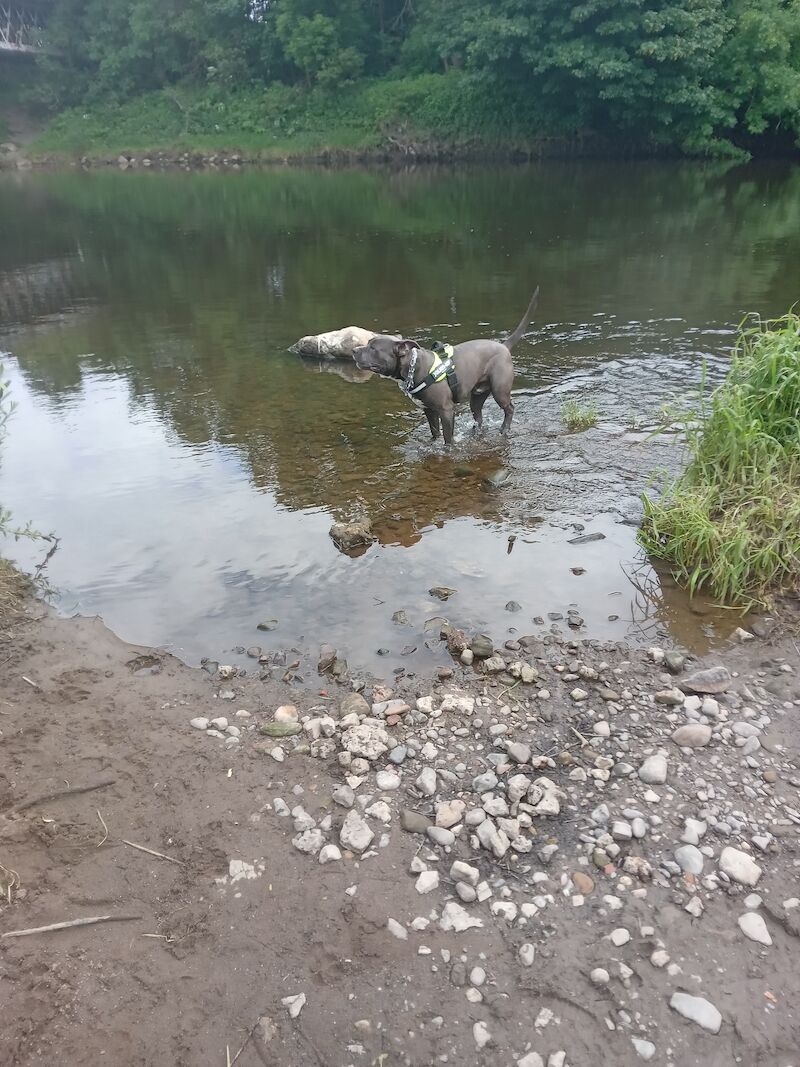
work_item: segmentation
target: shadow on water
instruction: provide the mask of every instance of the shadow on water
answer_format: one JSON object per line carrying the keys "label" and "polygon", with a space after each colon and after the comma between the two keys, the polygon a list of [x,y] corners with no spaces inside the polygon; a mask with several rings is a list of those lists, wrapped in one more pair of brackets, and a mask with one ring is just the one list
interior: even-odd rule
{"label": "shadow on water", "polygon": [[[778,315],[796,298],[800,252],[800,172],[776,165],[724,171],[684,165],[583,163],[519,168],[430,169],[411,173],[281,170],[235,174],[40,174],[0,179],[0,337],[18,406],[2,458],[0,492],[4,506],[63,537],[49,574],[66,612],[99,613],[127,639],[168,645],[193,662],[257,640],[272,647],[331,640],[360,665],[384,673],[435,663],[442,653],[425,633],[425,620],[444,612],[429,587],[455,587],[445,613],[460,624],[507,637],[565,625],[547,617],[578,609],[586,636],[657,640],[667,627],[680,642],[697,648],[737,625],[737,618],[687,600],[643,558],[634,538],[640,495],[655,470],[678,470],[681,444],[668,435],[650,438],[662,401],[691,393],[707,360],[712,381],[723,375],[734,327],[745,310]],[[350,324],[453,342],[472,336],[500,336],[517,323],[533,281],[542,285],[541,317],[516,352],[515,428],[510,440],[497,435],[498,414],[487,405],[488,433],[475,439],[463,414],[452,455],[430,443],[424,421],[393,385],[348,365],[303,361],[286,350],[300,335]],[[379,541],[357,560],[339,555],[326,534],[332,521],[368,513]],[[587,433],[566,434],[560,404],[572,395],[595,401],[601,421]],[[274,634],[255,633],[262,618],[280,620]],[[582,531],[604,535],[585,545],[569,544]],[[390,621],[399,608],[408,615],[408,627]]]}

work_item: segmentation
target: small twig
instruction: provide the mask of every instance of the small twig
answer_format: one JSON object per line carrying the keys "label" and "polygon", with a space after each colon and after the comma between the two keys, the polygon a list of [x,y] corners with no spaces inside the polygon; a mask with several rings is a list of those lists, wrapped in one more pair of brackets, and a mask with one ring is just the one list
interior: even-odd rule
{"label": "small twig", "polygon": [[123,843],[129,846],[158,858],[171,862],[178,865],[184,865],[182,861],[128,840],[123,840]]}
{"label": "small twig", "polygon": [[41,804],[70,795],[76,795],[107,787],[115,784],[116,779],[109,779],[85,786],[75,787],[65,789],[42,795],[23,802],[11,809],[14,813],[19,813],[37,805]]}
{"label": "small twig", "polygon": [[41,688],[36,682],[26,676],[22,675],[22,680],[37,690]]}
{"label": "small twig", "polygon": [[259,1024],[261,1018],[259,1018],[250,1030],[245,1039],[242,1045],[234,1056],[232,1060],[229,1060],[229,1067],[233,1067],[236,1062],[244,1051],[247,1046],[253,1038],[255,1031]]}
{"label": "small twig", "polygon": [[226,1044],[226,1067],[232,1067],[232,1063],[230,1053],[230,1047]]}
{"label": "small twig", "polygon": [[575,727],[570,725],[570,728],[581,741],[582,745],[589,746],[590,744],[589,740],[579,731]]}
{"label": "small twig", "polygon": [[143,916],[135,915],[105,915],[100,916],[81,918],[69,921],[60,922],[40,927],[10,931],[0,934],[1,939],[26,936],[107,922],[139,921]]}
{"label": "small twig", "polygon": [[105,832],[104,836],[101,840],[96,847],[100,847],[107,839],[109,835],[108,828],[98,808],[97,813],[98,817],[100,820]]}
{"label": "small twig", "polygon": [[507,693],[511,692],[514,689],[521,684],[521,679],[512,685],[505,689],[501,691],[501,692],[498,696],[498,700]]}

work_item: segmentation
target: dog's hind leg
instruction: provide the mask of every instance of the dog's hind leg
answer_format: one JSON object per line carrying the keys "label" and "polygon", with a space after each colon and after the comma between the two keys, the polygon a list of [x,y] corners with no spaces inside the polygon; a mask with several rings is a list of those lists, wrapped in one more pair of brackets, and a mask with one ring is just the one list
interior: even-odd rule
{"label": "dog's hind leg", "polygon": [[476,393],[474,391],[470,396],[470,407],[475,423],[476,432],[480,433],[483,428],[483,422],[482,409],[489,395],[489,391]]}

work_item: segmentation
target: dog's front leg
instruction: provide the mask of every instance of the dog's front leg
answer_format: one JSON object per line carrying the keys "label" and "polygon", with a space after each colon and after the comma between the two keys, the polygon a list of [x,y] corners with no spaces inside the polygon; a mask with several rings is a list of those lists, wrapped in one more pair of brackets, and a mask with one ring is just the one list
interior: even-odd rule
{"label": "dog's front leg", "polygon": [[433,441],[438,439],[440,435],[440,417],[438,412],[425,407],[424,411],[431,431]]}

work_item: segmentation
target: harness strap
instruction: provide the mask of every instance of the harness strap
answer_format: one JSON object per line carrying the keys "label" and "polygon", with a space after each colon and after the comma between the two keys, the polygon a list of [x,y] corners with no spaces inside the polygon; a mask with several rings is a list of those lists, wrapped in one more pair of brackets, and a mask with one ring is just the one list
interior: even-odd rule
{"label": "harness strap", "polygon": [[410,398],[416,396],[432,385],[446,380],[455,399],[458,387],[458,380],[453,355],[453,347],[449,345],[438,345],[434,346],[445,354],[444,359],[439,355],[439,351],[433,351],[434,363],[428,375],[418,384],[412,385],[416,362],[413,358],[405,386],[405,391]]}

